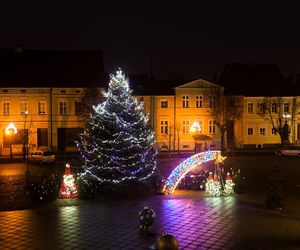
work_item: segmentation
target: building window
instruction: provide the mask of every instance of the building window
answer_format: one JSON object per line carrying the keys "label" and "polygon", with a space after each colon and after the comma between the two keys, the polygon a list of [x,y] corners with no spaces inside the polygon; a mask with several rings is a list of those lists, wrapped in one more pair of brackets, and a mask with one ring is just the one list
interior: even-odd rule
{"label": "building window", "polygon": [[161,103],[161,108],[168,108],[168,101],[166,100],[162,100]]}
{"label": "building window", "polygon": [[278,134],[277,133],[277,132],[276,128],[272,128],[271,134],[274,135]]}
{"label": "building window", "polygon": [[265,133],[265,128],[260,128],[259,131],[259,135],[263,135],[264,137]]}
{"label": "building window", "polygon": [[67,102],[63,101],[60,101],[59,104],[59,114],[62,115],[67,115]]}
{"label": "building window", "polygon": [[184,108],[188,108],[189,106],[189,96],[182,96],[182,107]]}
{"label": "building window", "polygon": [[166,120],[162,120],[161,123],[161,134],[168,134],[168,121]]}
{"label": "building window", "polygon": [[46,102],[44,101],[39,101],[38,104],[38,114],[41,115],[46,114]]}
{"label": "building window", "polygon": [[59,91],[62,93],[66,93],[66,91],[64,90]]}
{"label": "building window", "polygon": [[3,102],[3,115],[10,115],[10,103],[8,102]]}
{"label": "building window", "polygon": [[139,100],[140,102],[144,102],[144,97],[140,97]]}
{"label": "building window", "polygon": [[210,108],[215,108],[216,104],[216,97],[214,96],[210,96],[209,98],[210,102],[209,100],[210,106]]}
{"label": "building window", "polygon": [[283,112],[285,113],[288,113],[289,111],[289,103],[284,103],[283,110],[284,108]]}
{"label": "building window", "polygon": [[271,112],[273,113],[277,113],[277,103],[272,103],[271,106]]}
{"label": "building window", "polygon": [[20,115],[27,115],[28,113],[28,102],[20,102]]}
{"label": "building window", "polygon": [[211,134],[215,134],[216,132],[216,124],[215,126],[216,122],[217,121],[210,120],[209,123],[209,133]]}
{"label": "building window", "polygon": [[182,127],[183,131],[182,129],[183,133],[184,134],[188,134],[189,132],[189,120],[183,120],[182,123],[183,126]]}
{"label": "building window", "polygon": [[81,102],[79,101],[75,101],[75,115],[78,116],[83,114],[83,107]]}
{"label": "building window", "polygon": [[248,128],[248,135],[253,135],[253,128]]}
{"label": "building window", "polygon": [[248,103],[248,108],[247,109],[249,114],[252,114],[253,112],[253,103]]}
{"label": "building window", "polygon": [[259,113],[261,114],[265,114],[266,112],[266,107],[265,103],[259,103]]}
{"label": "building window", "polygon": [[196,96],[196,108],[202,108],[203,104],[203,97],[201,96]]}

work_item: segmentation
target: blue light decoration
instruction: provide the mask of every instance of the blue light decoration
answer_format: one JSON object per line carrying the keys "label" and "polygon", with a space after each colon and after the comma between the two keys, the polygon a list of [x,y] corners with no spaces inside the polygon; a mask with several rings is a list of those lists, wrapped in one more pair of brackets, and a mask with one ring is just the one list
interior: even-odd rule
{"label": "blue light decoration", "polygon": [[221,151],[217,150],[213,151],[208,151],[199,153],[194,155],[187,159],[182,162],[175,168],[167,179],[163,188],[163,192],[167,194],[172,194],[181,180],[185,177],[185,175],[196,167],[200,165],[209,161],[215,160],[217,162],[215,163],[220,163],[224,161],[226,158],[221,155]]}

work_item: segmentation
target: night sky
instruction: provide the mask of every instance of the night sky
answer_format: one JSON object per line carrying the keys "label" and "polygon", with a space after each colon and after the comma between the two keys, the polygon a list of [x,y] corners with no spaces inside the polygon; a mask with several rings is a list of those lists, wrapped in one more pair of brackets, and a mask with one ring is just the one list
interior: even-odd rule
{"label": "night sky", "polygon": [[275,63],[286,76],[291,73],[300,73],[300,18],[298,6],[288,4],[283,1],[279,4],[269,1],[273,5],[250,1],[188,1],[162,1],[158,4],[146,1],[133,2],[128,1],[104,3],[100,1],[10,1],[2,2],[0,8],[0,48],[13,48],[18,44],[22,44],[25,49],[67,49],[76,50],[85,48],[103,50],[105,71],[110,73],[120,66],[129,74],[150,73],[150,55],[152,55],[153,74],[156,79],[166,78],[167,73],[180,73],[187,79],[201,78],[212,80],[213,74],[219,75],[225,64],[231,62]]}

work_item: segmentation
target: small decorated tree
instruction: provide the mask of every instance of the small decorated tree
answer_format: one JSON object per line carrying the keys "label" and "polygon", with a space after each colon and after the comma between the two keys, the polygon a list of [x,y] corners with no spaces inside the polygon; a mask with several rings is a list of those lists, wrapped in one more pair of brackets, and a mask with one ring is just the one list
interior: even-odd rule
{"label": "small decorated tree", "polygon": [[133,183],[142,183],[154,174],[156,166],[154,144],[154,133],[149,124],[149,116],[144,113],[144,105],[136,100],[132,95],[128,81],[120,69],[115,75],[111,75],[108,90],[103,92],[104,97],[104,101],[93,109],[90,117],[90,121],[78,144],[84,164],[84,172],[80,178],[87,184],[96,182],[110,188],[116,189],[118,184],[122,184],[123,187]]}
{"label": "small decorated tree", "polygon": [[77,186],[75,182],[75,180],[71,172],[70,166],[71,165],[67,163],[66,166],[65,174],[63,176],[63,180],[59,193],[59,197],[60,199],[73,198],[78,197]]}

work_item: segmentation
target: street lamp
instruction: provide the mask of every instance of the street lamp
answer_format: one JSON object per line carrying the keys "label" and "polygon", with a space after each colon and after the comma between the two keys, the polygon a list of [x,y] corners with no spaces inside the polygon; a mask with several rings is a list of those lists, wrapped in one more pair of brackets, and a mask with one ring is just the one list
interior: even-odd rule
{"label": "street lamp", "polygon": [[201,126],[198,121],[194,121],[190,129],[190,131],[193,135],[193,136],[195,143],[194,149],[195,153],[197,153],[196,150],[196,136],[199,132],[200,134],[202,130]]}
{"label": "street lamp", "polygon": [[6,127],[5,131],[6,135],[10,137],[10,158],[12,161],[12,136],[15,134],[17,134],[17,129],[13,123],[12,122]]}

